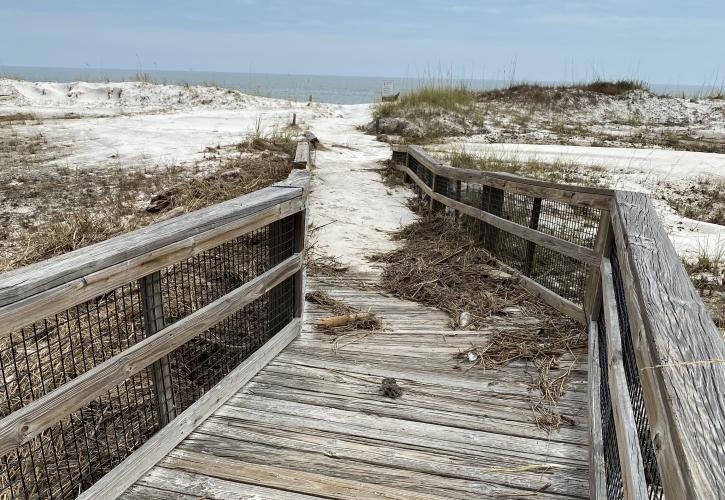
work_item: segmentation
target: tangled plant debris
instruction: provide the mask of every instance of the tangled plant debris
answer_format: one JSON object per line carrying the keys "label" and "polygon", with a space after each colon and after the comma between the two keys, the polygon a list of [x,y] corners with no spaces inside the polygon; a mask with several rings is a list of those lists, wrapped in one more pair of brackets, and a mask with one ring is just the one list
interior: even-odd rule
{"label": "tangled plant debris", "polygon": [[309,302],[318,305],[320,308],[333,314],[333,316],[321,319],[315,326],[320,330],[334,335],[357,330],[381,331],[383,327],[382,321],[371,311],[364,311],[339,300],[335,299],[325,292],[321,291],[312,291],[305,294],[305,299]]}
{"label": "tangled plant debris", "polygon": [[[476,329],[486,327],[493,316],[521,315],[538,318],[537,322],[517,323],[515,328],[482,336],[483,342],[459,354],[460,367],[493,369],[502,367],[514,361],[531,361],[537,369],[537,378],[533,384],[539,393],[532,396],[532,407],[537,425],[546,430],[558,429],[564,423],[571,424],[572,420],[559,412],[557,402],[565,394],[570,371],[576,363],[576,355],[586,347],[586,335],[580,325],[552,309],[520,286],[515,276],[498,268],[491,256],[477,244],[466,228],[449,216],[437,213],[420,212],[421,218],[393,235],[403,243],[394,251],[374,256],[372,260],[385,263],[381,284],[386,291],[400,298],[416,301],[443,310],[451,316],[453,328]],[[574,359],[566,369],[560,366],[563,355],[570,359],[572,354]]]}

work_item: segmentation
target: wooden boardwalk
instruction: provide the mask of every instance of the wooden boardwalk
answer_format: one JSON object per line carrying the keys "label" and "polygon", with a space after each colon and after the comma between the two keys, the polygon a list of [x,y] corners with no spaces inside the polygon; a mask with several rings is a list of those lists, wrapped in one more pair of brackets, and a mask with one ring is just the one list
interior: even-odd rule
{"label": "wooden boardwalk", "polygon": [[[450,331],[448,317],[442,312],[386,296],[369,286],[375,275],[346,276],[309,279],[308,289],[319,289],[362,309],[372,308],[385,322],[386,333],[340,339],[337,344],[311,326],[323,314],[308,303],[303,333],[232,398],[122,496],[127,499],[172,498],[510,498],[588,498],[587,364],[584,353],[575,365],[567,393],[560,402],[560,410],[576,424],[547,435],[533,423],[531,386],[537,371],[530,363],[513,363],[502,370],[464,369],[453,355],[485,340],[489,331],[513,328],[532,319],[523,316],[492,319],[487,331]],[[405,393],[398,399],[387,399],[378,392],[383,377],[395,377]]]}

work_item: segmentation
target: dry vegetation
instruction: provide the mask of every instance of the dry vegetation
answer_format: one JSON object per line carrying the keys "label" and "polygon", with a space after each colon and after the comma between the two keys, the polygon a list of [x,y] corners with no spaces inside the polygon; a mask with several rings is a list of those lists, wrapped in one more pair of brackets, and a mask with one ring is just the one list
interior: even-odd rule
{"label": "dry vegetation", "polygon": [[690,181],[686,184],[674,185],[667,182],[661,183],[659,187],[661,197],[682,216],[692,219],[725,226],[725,180],[702,177]]}
{"label": "dry vegetation", "polygon": [[0,234],[0,271],[5,271],[70,251],[149,224],[165,217],[197,209],[256,190],[286,178],[290,170],[295,145],[290,135],[283,133],[264,134],[257,132],[237,145],[209,148],[206,153],[206,160],[190,167],[172,166],[147,169],[112,165],[93,170],[62,167],[39,167],[38,150],[49,149],[44,140],[35,136],[19,138],[12,134],[4,136],[10,154],[0,157],[0,220],[3,224]]}
{"label": "dry vegetation", "polygon": [[694,285],[699,292],[715,323],[725,338],[725,243],[714,253],[708,249],[701,249],[695,261],[683,261],[684,266],[690,275]]}
{"label": "dry vegetation", "polygon": [[641,82],[625,80],[613,82],[598,80],[593,82],[563,86],[532,84],[516,84],[505,88],[482,92],[476,92],[461,86],[430,85],[402,95],[397,101],[380,103],[375,108],[374,119],[365,130],[380,134],[382,139],[397,142],[431,143],[448,137],[478,135],[486,142],[520,142],[536,144],[562,144],[596,146],[662,148],[725,153],[723,130],[725,106],[715,97],[689,99],[655,95]]}
{"label": "dry vegetation", "polygon": [[494,154],[478,155],[469,153],[462,149],[443,153],[436,153],[436,155],[454,167],[496,172],[504,172],[546,181],[593,187],[606,187],[608,178],[607,170],[601,167],[581,165],[575,162],[560,160],[553,162],[548,162],[531,158],[523,160],[512,154]]}
{"label": "dry vegetation", "polygon": [[[385,264],[381,287],[395,296],[438,308],[451,315],[453,328],[483,328],[492,324],[492,317],[511,318],[504,331],[493,331],[481,344],[460,355],[463,359],[485,368],[501,367],[518,360],[530,361],[537,367],[538,377],[533,386],[540,390],[532,395],[532,404],[537,424],[544,429],[555,429],[568,420],[557,410],[557,401],[565,393],[569,372],[575,363],[566,368],[559,367],[562,357],[576,352],[585,357],[586,335],[580,325],[550,308],[521,287],[515,277],[499,268],[492,257],[480,246],[464,227],[448,216],[422,211],[420,219],[395,234],[394,238],[403,241],[399,249],[373,257],[375,261]],[[535,322],[516,322],[516,318],[536,318]]]}

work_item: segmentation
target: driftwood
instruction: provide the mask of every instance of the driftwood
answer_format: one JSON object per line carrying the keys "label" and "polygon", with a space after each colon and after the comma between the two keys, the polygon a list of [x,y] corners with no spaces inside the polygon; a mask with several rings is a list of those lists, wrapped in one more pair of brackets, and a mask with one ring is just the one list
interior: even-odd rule
{"label": "driftwood", "polygon": [[321,328],[333,328],[345,326],[351,323],[362,321],[374,320],[374,315],[369,312],[363,312],[361,313],[354,313],[324,318],[318,321],[317,326]]}

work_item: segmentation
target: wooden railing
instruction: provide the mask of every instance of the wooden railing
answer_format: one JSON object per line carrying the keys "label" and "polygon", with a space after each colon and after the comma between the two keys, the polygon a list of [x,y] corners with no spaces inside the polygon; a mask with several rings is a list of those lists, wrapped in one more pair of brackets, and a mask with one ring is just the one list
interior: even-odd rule
{"label": "wooden railing", "polygon": [[175,446],[300,332],[303,297],[303,257],[306,229],[306,203],[309,171],[294,171],[286,181],[241,197],[172,219],[0,276],[0,417],[0,497],[73,497],[84,491],[87,498],[111,498],[119,494]]}
{"label": "wooden railing", "polygon": [[589,333],[589,385],[591,498],[725,498],[725,343],[690,280],[645,194],[542,182],[509,174],[453,168],[434,158],[417,146],[393,146],[393,164],[429,203],[432,210],[446,210],[468,227],[492,256],[515,273],[522,285],[562,312],[586,325]]}

